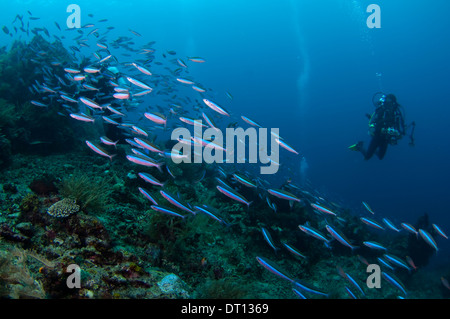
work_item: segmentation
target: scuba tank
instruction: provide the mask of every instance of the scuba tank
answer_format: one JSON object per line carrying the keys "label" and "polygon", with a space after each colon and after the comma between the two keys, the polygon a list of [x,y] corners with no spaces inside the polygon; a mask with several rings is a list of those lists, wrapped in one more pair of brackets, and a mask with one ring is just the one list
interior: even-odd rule
{"label": "scuba tank", "polygon": [[[382,128],[381,133],[386,135],[389,139],[391,145],[395,145],[402,135],[397,129],[390,127],[386,128]],[[386,97],[387,95],[380,91],[375,93],[372,97],[372,102],[376,109],[385,105]],[[415,126],[415,122],[410,123],[405,129],[405,135],[408,128],[412,127],[411,132],[409,135],[410,140],[409,145],[414,147],[415,143],[414,136]],[[375,111],[369,118],[369,134],[373,136],[375,131],[375,126],[372,122],[373,116],[375,115]],[[400,104],[396,103],[401,113],[404,119],[404,110]]]}
{"label": "scuba tank", "polygon": [[[391,145],[397,144],[397,140],[400,139],[401,135],[399,131],[394,127],[388,126],[390,127],[385,127],[386,123],[385,121],[386,111],[381,110],[385,105],[387,95],[382,92],[376,92],[372,97],[372,102],[376,109],[376,110],[371,116],[369,122],[369,135],[374,136],[376,130],[378,125],[383,125],[380,132],[388,140]],[[383,121],[382,124],[379,123],[377,124],[373,122],[373,118],[378,112],[378,116],[377,121]],[[399,107],[398,103],[393,102],[397,105]]]}

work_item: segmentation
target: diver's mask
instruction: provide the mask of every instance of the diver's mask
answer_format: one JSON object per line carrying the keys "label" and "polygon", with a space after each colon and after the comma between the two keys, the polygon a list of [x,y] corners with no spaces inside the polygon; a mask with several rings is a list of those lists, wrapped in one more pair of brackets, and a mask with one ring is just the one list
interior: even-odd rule
{"label": "diver's mask", "polygon": [[379,105],[382,106],[383,106],[386,100],[386,95],[383,94],[379,100]]}

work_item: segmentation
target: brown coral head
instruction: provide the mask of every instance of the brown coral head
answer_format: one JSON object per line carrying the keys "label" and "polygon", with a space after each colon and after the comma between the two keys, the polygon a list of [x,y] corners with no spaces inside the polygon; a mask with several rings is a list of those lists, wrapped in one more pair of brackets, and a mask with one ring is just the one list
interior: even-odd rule
{"label": "brown coral head", "polygon": [[46,178],[39,178],[41,179],[36,179],[31,182],[28,186],[34,193],[42,196],[45,195],[49,195],[53,193],[55,194],[58,193],[58,190],[54,183],[52,179]]}

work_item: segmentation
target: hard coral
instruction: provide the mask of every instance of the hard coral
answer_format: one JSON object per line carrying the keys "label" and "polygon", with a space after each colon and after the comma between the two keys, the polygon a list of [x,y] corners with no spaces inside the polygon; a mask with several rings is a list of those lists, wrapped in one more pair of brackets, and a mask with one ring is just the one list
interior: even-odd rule
{"label": "hard coral", "polygon": [[51,206],[50,207],[47,212],[48,214],[54,217],[67,217],[79,211],[80,210],[80,206],[76,204],[75,200],[70,198],[66,198],[57,202]]}

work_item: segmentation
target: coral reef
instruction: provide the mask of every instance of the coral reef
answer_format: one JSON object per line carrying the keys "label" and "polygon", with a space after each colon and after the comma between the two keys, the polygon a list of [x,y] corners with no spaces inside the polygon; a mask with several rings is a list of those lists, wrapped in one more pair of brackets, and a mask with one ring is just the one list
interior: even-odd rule
{"label": "coral reef", "polygon": [[[220,170],[216,164],[174,164],[161,153],[161,167],[143,167],[124,159],[130,150],[129,145],[104,146],[120,155],[111,160],[96,154],[86,146],[86,139],[98,138],[99,132],[112,132],[122,137],[137,133],[130,130],[103,128],[73,120],[67,113],[79,111],[76,99],[68,112],[61,107],[61,84],[70,96],[80,99],[79,84],[62,85],[69,75],[64,69],[66,65],[88,66],[91,60],[84,57],[79,64],[57,39],[52,44],[36,32],[36,36],[28,44],[18,40],[12,44],[10,51],[0,50],[0,169],[0,179],[3,183],[0,194],[0,296],[6,298],[74,298],[79,299],[112,298],[294,298],[291,281],[282,279],[258,264],[256,257],[263,256],[291,275],[327,292],[330,298],[349,298],[345,289],[349,284],[347,272],[360,283],[366,283],[366,264],[378,263],[384,252],[360,246],[356,252],[338,240],[319,240],[299,230],[297,226],[305,224],[322,231],[332,224],[348,236],[353,243],[374,240],[389,248],[389,253],[401,256],[406,250],[419,267],[418,271],[396,270],[396,274],[409,287],[408,297],[419,298],[425,296],[448,297],[448,292],[433,281],[424,285],[427,265],[433,250],[418,236],[388,235],[369,230],[350,210],[328,203],[338,216],[324,216],[309,204],[326,199],[298,188],[298,202],[273,197],[267,191],[269,182],[258,180],[257,187],[242,186],[233,174],[240,171],[239,165],[228,166],[230,171]],[[164,183],[163,189],[185,202],[189,211],[200,205],[207,205],[218,216],[211,216],[203,212],[188,212],[160,194],[161,187],[149,184],[139,177],[139,172],[149,172]],[[245,205],[219,193],[216,188],[219,176],[253,204]],[[394,298],[399,294],[398,288],[383,284],[383,289],[366,290],[357,296],[368,298]],[[139,192],[139,188],[147,188],[159,205],[170,207],[183,218],[154,210],[148,198]],[[81,285],[73,288],[67,282],[74,265]],[[435,235],[426,215],[415,225]],[[286,242],[306,256],[300,257],[283,247]],[[262,229],[270,233],[277,247],[273,249]],[[55,76],[50,89],[42,84],[51,75]],[[99,117],[107,108],[88,113]],[[134,101],[120,106],[132,110]],[[175,141],[166,141],[165,149],[170,148]],[[289,185],[283,181],[282,190],[287,190]],[[29,102],[38,96],[40,102]],[[90,94],[83,90],[81,98]],[[58,95],[46,94],[58,90]],[[322,294],[310,298],[325,298]],[[448,269],[440,273],[449,274]]]}
{"label": "coral reef", "polygon": [[6,247],[3,244],[0,250],[0,296],[3,297],[17,299],[42,299],[46,298],[46,294],[41,282],[33,276],[27,263],[29,253],[22,249],[14,247],[12,248]]}
{"label": "coral reef", "polygon": [[47,50],[44,58],[49,62],[55,60],[69,63],[73,59],[65,49],[60,41],[48,42],[42,36],[36,35],[29,44],[22,41],[14,41],[9,51],[0,51],[0,169],[11,164],[11,155],[18,153],[28,153],[46,155],[50,152],[57,152],[69,150],[74,140],[73,129],[68,120],[58,115],[58,108],[50,106],[46,112],[30,103],[33,98],[33,93],[28,89],[35,83],[41,81],[42,73],[41,64],[35,61],[36,49]]}

